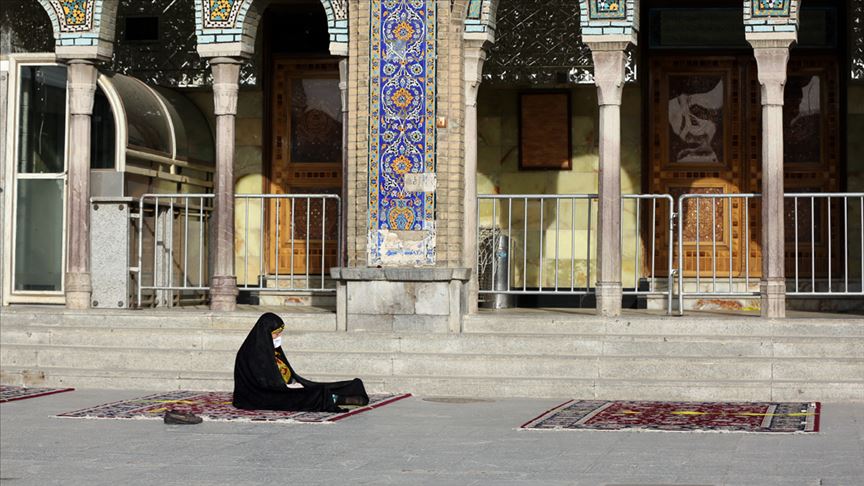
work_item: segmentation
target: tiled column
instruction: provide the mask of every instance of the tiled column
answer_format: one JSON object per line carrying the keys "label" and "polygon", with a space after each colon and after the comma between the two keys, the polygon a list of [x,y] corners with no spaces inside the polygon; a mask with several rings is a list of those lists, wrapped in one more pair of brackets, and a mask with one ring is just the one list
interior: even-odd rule
{"label": "tiled column", "polygon": [[621,259],[621,176],[620,149],[621,137],[620,110],[625,72],[625,50],[629,41],[603,41],[587,43],[591,49],[594,62],[594,75],[598,93],[599,113],[599,174],[598,193],[599,205],[598,234],[597,313],[602,316],[617,316],[621,314],[622,298]]}
{"label": "tiled column", "polygon": [[789,47],[795,36],[786,34],[748,35],[748,40],[753,47],[758,69],[758,78],[761,85],[762,120],[762,278],[760,285],[762,316],[768,318],[785,318],[784,217],[784,195],[783,154],[784,144],[783,121],[784,88],[787,77],[787,64],[789,56]]}
{"label": "tiled column", "polygon": [[66,307],[72,309],[86,309],[90,307],[90,299],[92,291],[90,268],[90,208],[89,204],[90,192],[90,155],[91,121],[97,77],[97,70],[93,61],[81,59],[68,59],[68,93],[70,117],[69,140],[67,219],[67,256],[65,282]]}
{"label": "tiled column", "polygon": [[478,308],[479,287],[478,282],[478,250],[477,229],[479,223],[477,217],[477,159],[478,155],[477,108],[477,100],[479,88],[482,80],[482,70],[486,55],[487,40],[470,40],[466,39],[464,49],[465,117],[464,123],[465,157],[465,182],[464,205],[463,266],[472,269],[467,288],[467,312],[472,314],[477,312]]}
{"label": "tiled column", "polygon": [[209,60],[213,75],[214,111],[216,118],[216,149],[215,224],[215,257],[214,274],[211,284],[211,309],[219,311],[233,311],[236,307],[237,290],[234,257],[234,183],[235,121],[238,97],[240,61],[236,58],[216,57]]}

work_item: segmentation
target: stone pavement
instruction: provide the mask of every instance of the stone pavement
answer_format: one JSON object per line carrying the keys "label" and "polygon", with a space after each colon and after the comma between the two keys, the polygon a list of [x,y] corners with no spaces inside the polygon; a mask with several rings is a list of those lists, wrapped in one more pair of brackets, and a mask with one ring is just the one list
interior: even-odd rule
{"label": "stone pavement", "polygon": [[328,425],[223,423],[209,422],[194,426],[167,426],[158,421],[61,419],[52,415],[108,402],[141,396],[154,391],[81,390],[0,405],[0,480],[4,485],[89,484],[232,485],[249,484],[315,485],[319,484],[550,485],[834,485],[851,486],[864,484],[864,404],[823,405],[820,433],[807,435],[573,431],[551,432],[514,430],[522,423],[564,400],[511,399],[468,403],[445,403],[414,397]]}

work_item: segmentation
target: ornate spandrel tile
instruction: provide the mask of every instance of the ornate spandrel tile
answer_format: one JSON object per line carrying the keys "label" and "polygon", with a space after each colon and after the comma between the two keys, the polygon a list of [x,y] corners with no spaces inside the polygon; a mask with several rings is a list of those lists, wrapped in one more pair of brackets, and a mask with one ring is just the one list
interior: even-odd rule
{"label": "ornate spandrel tile", "polygon": [[51,4],[57,14],[60,21],[60,28],[61,32],[85,32],[91,30],[93,26],[93,16],[94,0],[51,0]]}
{"label": "ornate spandrel tile", "polygon": [[627,14],[626,9],[626,0],[589,0],[590,10],[589,14],[591,19],[603,20],[608,19],[626,19]]}
{"label": "ornate spandrel tile", "polygon": [[203,10],[204,28],[234,28],[236,24],[236,20],[241,6],[243,2],[240,0],[207,0],[202,2]]}
{"label": "ornate spandrel tile", "polygon": [[788,17],[790,14],[790,0],[752,0],[752,14],[754,17],[779,16]]}

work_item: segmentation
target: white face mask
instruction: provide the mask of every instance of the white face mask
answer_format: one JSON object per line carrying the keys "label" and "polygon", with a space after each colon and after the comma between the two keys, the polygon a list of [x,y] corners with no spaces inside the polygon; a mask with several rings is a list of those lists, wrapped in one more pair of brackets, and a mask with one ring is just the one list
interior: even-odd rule
{"label": "white face mask", "polygon": [[282,336],[280,336],[278,337],[273,339],[273,344],[275,349],[276,348],[281,347],[282,340]]}

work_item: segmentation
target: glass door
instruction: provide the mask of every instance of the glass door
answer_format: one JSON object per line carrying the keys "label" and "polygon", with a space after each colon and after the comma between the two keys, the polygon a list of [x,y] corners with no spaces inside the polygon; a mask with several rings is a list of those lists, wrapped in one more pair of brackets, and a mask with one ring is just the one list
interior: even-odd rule
{"label": "glass door", "polygon": [[14,162],[12,277],[11,288],[13,294],[62,294],[65,263],[65,210],[67,110],[66,93],[67,75],[65,67],[54,65],[21,65],[18,74],[17,146]]}

